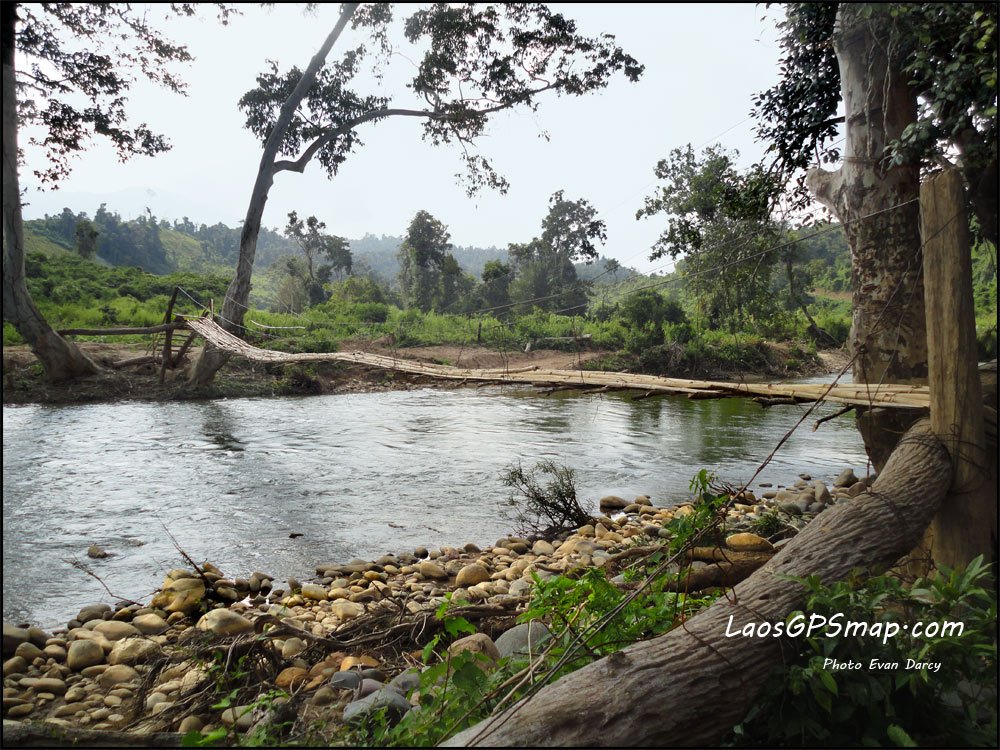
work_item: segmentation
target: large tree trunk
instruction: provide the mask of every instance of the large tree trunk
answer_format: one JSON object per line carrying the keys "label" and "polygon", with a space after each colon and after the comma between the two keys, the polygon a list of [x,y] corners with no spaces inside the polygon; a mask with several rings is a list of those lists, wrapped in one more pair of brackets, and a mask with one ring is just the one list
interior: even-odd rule
{"label": "large tree trunk", "polygon": [[3,256],[3,318],[12,324],[29,345],[44,367],[46,376],[52,381],[63,381],[96,373],[98,368],[77,346],[57,334],[46,321],[34,304],[26,285],[24,251],[24,235],[17,162],[17,129],[15,59],[14,55],[16,12],[16,3],[3,3],[2,8],[2,90]]}
{"label": "large tree trunk", "polygon": [[[834,173],[813,169],[807,178],[810,189],[843,223],[852,255],[853,317],[849,348],[858,355],[853,368],[854,380],[872,383],[926,382],[927,359],[918,214],[919,170],[917,165],[889,166],[884,156],[885,146],[916,119],[916,98],[900,71],[899,61],[889,57],[889,6],[841,4],[833,40],[840,70],[846,118],[846,139],[843,166]],[[871,459],[877,470],[882,468],[897,440],[914,418],[900,410],[872,410],[859,414],[858,424]],[[862,18],[866,9],[871,9],[871,18]]]}
{"label": "large tree trunk", "polygon": [[[275,161],[280,152],[283,139],[297,108],[312,86],[330,51],[358,7],[358,3],[345,3],[337,23],[308,65],[290,96],[283,104],[277,120],[266,141],[241,234],[240,252],[235,276],[228,288],[222,308],[220,325],[235,335],[242,335],[244,317],[248,303],[257,242],[264,211],[275,174]],[[204,349],[191,368],[188,381],[193,385],[204,385],[210,382],[228,359],[228,355],[207,342]]]}
{"label": "large tree trunk", "polygon": [[713,746],[745,717],[762,689],[770,669],[782,661],[782,638],[730,636],[750,623],[779,622],[804,604],[805,588],[787,577],[818,576],[824,583],[844,579],[854,568],[879,570],[912,549],[946,493],[952,477],[948,452],[922,421],[906,434],[869,492],[825,511],[760,570],[704,611],[663,636],[631,646],[560,679],[501,714],[460,733],[445,744],[452,746]]}

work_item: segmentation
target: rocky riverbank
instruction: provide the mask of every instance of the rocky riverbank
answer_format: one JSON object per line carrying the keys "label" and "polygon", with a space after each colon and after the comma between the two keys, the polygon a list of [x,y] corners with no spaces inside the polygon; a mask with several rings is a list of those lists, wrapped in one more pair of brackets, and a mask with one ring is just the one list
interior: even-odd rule
{"label": "rocky riverbank", "polygon": [[[397,717],[412,709],[422,667],[420,650],[442,626],[435,613],[449,595],[456,613],[474,624],[479,632],[451,643],[449,653],[470,650],[485,653],[490,664],[514,657],[548,636],[548,623],[515,624],[531,599],[535,580],[602,567],[613,584],[629,586],[622,570],[669,541],[672,520],[695,512],[691,504],[661,509],[644,496],[630,500],[609,496],[600,501],[601,514],[591,523],[551,538],[504,537],[485,550],[472,544],[384,556],[375,561],[319,562],[314,580],[277,586],[274,577],[262,572],[234,581],[210,563],[169,571],[151,603],[88,604],[64,628],[49,633],[27,624],[3,623],[4,744],[30,737],[101,740],[89,731],[114,732],[116,740],[137,744],[176,742],[188,731],[271,732],[312,742],[328,741],[344,726],[384,707]],[[721,557],[755,556],[762,562],[826,507],[857,497],[868,485],[846,469],[830,488],[804,475],[790,487],[736,495],[726,515],[724,542],[714,549],[697,548],[688,558],[691,578],[708,586],[731,585],[732,570]]]}

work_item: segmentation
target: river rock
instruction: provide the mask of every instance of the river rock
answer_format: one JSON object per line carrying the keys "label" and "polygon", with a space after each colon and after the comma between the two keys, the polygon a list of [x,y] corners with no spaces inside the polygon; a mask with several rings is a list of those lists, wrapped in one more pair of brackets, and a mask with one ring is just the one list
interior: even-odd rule
{"label": "river rock", "polygon": [[223,711],[220,717],[221,722],[228,727],[234,728],[238,731],[248,731],[253,725],[253,711],[256,706],[252,705],[241,705],[234,708],[229,708]]}
{"label": "river rock", "polygon": [[420,563],[417,567],[419,573],[426,578],[441,579],[449,578],[447,572],[437,563],[429,561],[425,561]]}
{"label": "river rock", "polygon": [[778,504],[779,510],[791,516],[802,516],[803,511],[797,502],[786,502]]}
{"label": "river rock", "polygon": [[343,712],[343,720],[348,723],[353,723],[361,721],[368,716],[384,708],[392,720],[399,720],[411,707],[407,699],[394,689],[382,688],[365,697],[347,704]]}
{"label": "river rock", "polygon": [[549,542],[543,539],[538,539],[532,546],[532,553],[539,556],[552,555],[555,551],[554,546]]}
{"label": "river rock", "polygon": [[159,615],[152,613],[148,613],[133,617],[132,624],[142,635],[157,635],[166,631],[169,627],[168,623]]}
{"label": "river rock", "polygon": [[406,695],[413,690],[420,687],[420,669],[415,667],[411,667],[396,675],[389,683],[387,687],[399,691],[401,694]]}
{"label": "river rock", "polygon": [[475,654],[482,654],[487,657],[490,662],[494,665],[500,658],[500,654],[493,640],[487,635],[483,633],[476,633],[459,639],[452,643],[448,650],[452,657],[464,652],[471,652]]}
{"label": "river rock", "polygon": [[813,493],[815,501],[823,505],[825,505],[831,502],[832,498],[828,488],[826,486],[822,481],[816,480],[813,485],[814,489],[814,493]]}
{"label": "river rock", "polygon": [[845,468],[834,481],[833,486],[836,488],[848,488],[855,484],[859,481],[852,468]]}
{"label": "river rock", "polygon": [[150,661],[162,654],[162,650],[158,644],[144,638],[133,637],[117,641],[107,658],[109,665],[126,664],[124,665],[133,665]]}
{"label": "river rock", "polygon": [[110,666],[97,677],[97,681],[100,686],[107,690],[121,684],[131,682],[140,678],[138,673],[132,666],[120,664],[118,665]]}
{"label": "river rock", "polygon": [[88,667],[104,663],[105,659],[105,652],[100,643],[94,640],[74,640],[69,645],[67,656],[67,666],[74,671],[80,671]]}
{"label": "river rock", "polygon": [[618,496],[610,495],[601,498],[599,501],[599,507],[602,512],[624,509],[626,507],[631,504],[626,500]]}
{"label": "river rock", "polygon": [[331,677],[328,684],[332,687],[337,689],[350,690],[356,689],[360,685],[363,678],[358,671],[346,671],[338,672]]}
{"label": "river rock", "polygon": [[302,597],[309,600],[318,601],[325,601],[328,597],[327,589],[323,586],[311,583],[306,583],[301,586],[300,592]]}
{"label": "river rock", "polygon": [[28,669],[28,662],[20,656],[15,656],[4,661],[3,666],[3,676],[6,677],[13,674],[22,674]]}
{"label": "river rock", "polygon": [[850,498],[854,498],[865,492],[868,488],[868,485],[863,481],[859,481],[849,487],[847,491]]}
{"label": "river rock", "polygon": [[19,643],[15,650],[15,656],[19,656],[23,658],[28,662],[32,662],[35,658],[44,657],[44,654],[40,648],[29,641]]}
{"label": "river rock", "polygon": [[67,685],[62,679],[51,677],[43,677],[34,680],[31,686],[36,694],[41,693],[52,693],[56,695],[63,695],[67,690]]}
{"label": "river rock", "polygon": [[763,552],[772,551],[773,547],[770,542],[756,534],[745,532],[731,535],[726,538],[726,545],[732,550],[752,552],[755,551]]}
{"label": "river rock", "polygon": [[86,555],[92,559],[103,559],[109,557],[109,553],[97,544],[92,544],[87,550]]}
{"label": "river rock", "polygon": [[98,633],[105,637],[108,641],[115,642],[130,637],[142,635],[139,630],[129,623],[113,620],[107,620],[99,623],[93,628],[94,632]]}
{"label": "river rock", "polygon": [[29,642],[30,637],[27,629],[17,627],[11,623],[3,622],[2,653],[4,658],[8,658],[14,655],[17,648],[21,643]]}
{"label": "river rock", "polygon": [[191,614],[196,610],[203,599],[206,592],[204,581],[199,578],[185,578],[173,579],[168,575],[160,592],[152,599],[151,606],[173,613]]}
{"label": "river rock", "polygon": [[529,652],[536,655],[540,652],[542,644],[552,636],[549,630],[541,621],[533,620],[531,622],[519,624],[503,633],[495,642],[496,649],[501,658],[516,656],[527,656]]}
{"label": "river rock", "polygon": [[478,563],[475,563],[462,567],[458,573],[456,579],[456,587],[467,587],[486,582],[490,580],[490,574],[486,567]]}
{"label": "river rock", "polygon": [[330,605],[330,612],[345,621],[358,617],[365,612],[362,604],[345,599],[338,599]]}
{"label": "river rock", "polygon": [[367,655],[356,656],[352,655],[344,658],[340,665],[340,670],[345,672],[360,667],[364,668],[369,667],[379,667],[379,662],[375,658]]}
{"label": "river rock", "polygon": [[297,666],[293,666],[284,669],[279,673],[275,679],[275,684],[279,689],[286,690],[291,690],[308,680],[309,674],[308,670]]}
{"label": "river rock", "polygon": [[199,630],[208,630],[219,636],[232,636],[253,631],[254,627],[253,623],[235,612],[224,608],[212,610],[200,618],[196,626]]}

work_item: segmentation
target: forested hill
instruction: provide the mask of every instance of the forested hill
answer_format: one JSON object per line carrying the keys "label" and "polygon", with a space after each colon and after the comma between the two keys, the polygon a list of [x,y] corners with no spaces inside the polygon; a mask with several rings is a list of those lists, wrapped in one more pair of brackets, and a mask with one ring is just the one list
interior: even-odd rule
{"label": "forested hill", "polygon": [[[154,274],[178,272],[224,272],[234,268],[238,257],[240,228],[218,223],[197,225],[187,219],[170,221],[147,214],[136,219],[126,220],[102,205],[91,219],[86,212],[75,213],[67,207],[59,214],[25,222],[26,250],[49,254],[62,251],[76,252],[114,266],[138,267]],[[403,240],[401,236],[383,235],[368,234],[349,241],[355,272],[373,274],[384,282],[393,283],[399,271],[398,250]],[[259,234],[255,264],[258,271],[264,271],[286,256],[300,255],[299,246],[278,231],[264,227]],[[486,263],[492,260],[508,261],[508,250],[495,247],[454,246],[451,251],[463,270],[479,279]],[[590,265],[577,264],[580,279],[588,280],[604,271],[603,258]],[[615,277],[620,280],[635,275],[631,269],[622,269]]]}

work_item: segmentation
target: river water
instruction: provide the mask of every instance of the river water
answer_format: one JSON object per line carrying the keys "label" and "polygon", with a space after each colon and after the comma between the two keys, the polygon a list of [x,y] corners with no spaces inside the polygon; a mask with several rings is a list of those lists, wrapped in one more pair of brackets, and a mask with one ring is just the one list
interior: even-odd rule
{"label": "river water", "polygon": [[[75,560],[87,564],[116,595],[137,599],[154,591],[166,570],[184,564],[170,536],[197,561],[210,560],[231,577],[261,570],[282,582],[289,576],[308,579],[317,563],[367,559],[424,546],[489,544],[514,530],[496,511],[508,493],[499,480],[500,471],[516,460],[527,466],[546,458],[575,469],[579,497],[596,510],[600,496],[648,494],[661,506],[683,500],[691,477],[703,467],[736,484],[746,481],[806,408],[784,405],[765,410],[745,399],[696,400],[668,396],[633,402],[623,395],[538,394],[529,390],[491,387],[223,401],[3,407],[3,620],[61,627],[83,604],[111,600],[99,582],[71,564]],[[753,484],[792,482],[801,471],[828,482],[846,466],[865,471],[864,448],[849,416],[830,421],[813,434],[812,422],[836,407],[823,407],[808,419]],[[104,560],[90,560],[84,553],[94,543],[114,554]]]}

